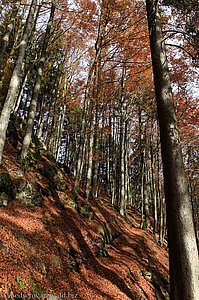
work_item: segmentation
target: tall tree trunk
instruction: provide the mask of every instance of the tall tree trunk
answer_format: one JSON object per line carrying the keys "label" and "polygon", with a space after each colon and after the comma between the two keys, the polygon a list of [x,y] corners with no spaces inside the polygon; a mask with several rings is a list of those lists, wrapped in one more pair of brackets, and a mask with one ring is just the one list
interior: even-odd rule
{"label": "tall tree trunk", "polygon": [[58,129],[56,145],[56,159],[57,163],[59,160],[60,152],[61,148],[60,150],[62,139],[62,135],[64,123],[65,115],[66,106],[64,103],[62,107],[61,107],[59,123],[58,124]]}
{"label": "tall tree trunk", "polygon": [[46,97],[46,94],[44,94],[43,93],[42,98],[40,102],[40,105],[39,114],[37,128],[36,135],[38,138],[40,140],[42,136],[44,124],[45,117],[44,116],[44,105]]}
{"label": "tall tree trunk", "polygon": [[22,112],[21,116],[23,120],[26,120],[27,119],[27,115],[26,110],[27,112],[27,107],[29,100],[30,97],[31,99],[32,90],[29,88],[26,93],[26,97],[24,103],[22,101],[20,104],[19,110],[17,111],[21,110]]}
{"label": "tall tree trunk", "polygon": [[151,164],[151,186],[152,190],[153,208],[153,217],[154,221],[153,232],[155,236],[157,225],[157,207],[156,190],[155,174],[154,162],[153,144],[153,120],[152,118],[151,125],[150,142],[150,146]]}
{"label": "tall tree trunk", "polygon": [[35,116],[36,112],[38,95],[39,95],[41,84],[43,67],[45,62],[48,43],[50,37],[50,33],[54,17],[55,7],[54,1],[52,1],[52,3],[51,12],[46,31],[44,38],[42,49],[40,62],[38,67],[36,80],[35,84],[32,98],[29,110],[29,112],[26,130],[22,145],[21,154],[21,158],[24,159],[27,157],[29,147],[31,140],[32,133]]}
{"label": "tall tree trunk", "polygon": [[144,212],[145,216],[144,225],[144,229],[148,229],[150,226],[150,200],[149,196],[150,194],[149,189],[150,191],[150,185],[149,172],[148,168],[146,164],[147,160],[145,159],[147,158],[145,154],[144,172],[144,204]]}
{"label": "tall tree trunk", "polygon": [[18,109],[19,109],[21,100],[25,86],[28,79],[28,77],[30,70],[28,70],[23,79],[22,82],[18,96],[16,100],[16,104],[15,102],[13,109],[14,107],[14,112],[17,113]]}
{"label": "tall tree trunk", "polygon": [[0,70],[1,68],[1,67],[5,51],[6,51],[8,43],[9,43],[10,35],[13,29],[15,19],[17,16],[18,11],[20,6],[20,1],[17,1],[15,4],[15,6],[11,15],[11,19],[9,24],[8,24],[6,32],[1,42],[0,53]]}
{"label": "tall tree trunk", "polygon": [[[96,198],[97,198],[98,194],[98,172],[99,166],[98,162],[99,148],[99,128],[98,130],[99,124],[99,105],[100,104],[96,103],[96,109],[95,116],[96,114],[95,121],[95,153],[97,157],[95,159],[94,163],[93,180],[93,197]],[[98,99],[97,100],[98,102]]]}
{"label": "tall tree trunk", "polygon": [[90,103],[90,92],[91,82],[93,78],[93,73],[96,69],[97,64],[100,58],[104,38],[107,24],[108,24],[109,20],[110,9],[102,9],[100,16],[99,24],[98,29],[98,36],[95,45],[95,57],[90,69],[88,76],[87,84],[86,86],[84,104],[82,116],[81,128],[80,135],[80,143],[79,147],[77,164],[76,169],[76,175],[73,192],[74,192],[76,198],[77,196],[78,198],[80,179],[81,181],[81,171],[83,168],[83,162],[85,143],[85,132],[87,124],[87,113]]}
{"label": "tall tree trunk", "polygon": [[140,228],[142,229],[144,225],[144,180],[145,162],[145,154],[144,137],[142,127],[142,113],[139,106],[139,113],[138,111],[139,117],[139,132],[140,150],[140,164],[139,162],[140,170],[140,196],[141,204],[140,206],[141,210],[141,219]]}
{"label": "tall tree trunk", "polygon": [[[12,63],[13,59],[15,59],[15,56],[18,48],[18,55],[19,53],[19,48],[23,39],[25,28],[26,30],[26,23],[23,27],[23,24],[21,24],[14,35],[14,42],[10,51],[8,59],[7,58],[6,63],[3,72],[3,76],[1,77],[0,84],[0,89],[2,89],[4,85],[4,84],[7,80],[6,78],[9,71],[10,71],[10,67]],[[29,42],[28,41],[26,44],[26,50],[29,46]],[[24,12],[24,10],[21,16],[22,20],[24,16],[25,19]],[[29,36],[29,41],[31,40],[31,33]],[[32,33],[32,24],[30,30]],[[23,68],[22,66],[21,71]]]}
{"label": "tall tree trunk", "polygon": [[29,12],[24,29],[22,40],[19,46],[19,51],[16,63],[11,79],[8,90],[7,96],[1,113],[0,120],[0,164],[1,164],[4,145],[5,144],[6,132],[8,125],[10,117],[10,115],[17,97],[18,88],[20,83],[22,66],[28,41],[28,37],[31,30],[31,28],[34,16],[34,13],[36,5],[37,0],[32,0],[31,6]]}
{"label": "tall tree trunk", "polygon": [[170,274],[170,296],[171,300],[197,300],[199,293],[199,276],[198,253],[194,229],[191,203],[185,173],[179,134],[177,126],[177,121],[175,113],[174,102],[172,93],[170,77],[161,25],[161,20],[158,5],[158,1],[152,0],[146,0],[148,22],[150,43],[154,77],[155,89],[160,129],[161,146],[163,166],[166,205],[167,209],[168,242],[169,248]]}
{"label": "tall tree trunk", "polygon": [[115,134],[115,121],[116,119],[113,111],[113,117],[112,128],[113,136],[111,136],[110,141],[111,157],[112,161],[111,166],[111,202],[115,207],[116,201],[116,173],[117,175],[116,168],[116,164],[117,160],[116,155],[116,151]]}
{"label": "tall tree trunk", "polygon": [[124,147],[125,142],[124,137],[125,139],[124,130],[124,125],[125,127],[124,120],[124,106],[125,96],[124,92],[125,76],[125,67],[123,66],[122,74],[121,87],[121,91],[120,110],[120,191],[119,210],[121,215],[124,216],[126,204],[125,201],[125,155],[124,150],[125,152],[125,145]]}
{"label": "tall tree trunk", "polygon": [[43,141],[44,144],[48,146],[49,142],[49,138],[52,126],[51,122],[53,119],[53,111],[52,107],[50,107],[47,118],[46,123],[44,134]]}
{"label": "tall tree trunk", "polygon": [[157,141],[157,158],[158,176],[158,191],[159,209],[159,241],[161,246],[163,246],[163,218],[164,220],[163,211],[163,199],[162,195],[161,178],[161,172],[160,157],[161,153],[159,147],[159,141]]}
{"label": "tall tree trunk", "polygon": [[198,234],[197,221],[197,217],[196,213],[197,213],[194,201],[194,195],[192,179],[193,175],[191,170],[192,170],[191,152],[191,147],[189,145],[188,152],[188,173],[189,183],[189,187],[191,198],[192,207],[193,213],[193,217],[194,227],[196,239],[198,250],[199,252],[199,245]]}
{"label": "tall tree trunk", "polygon": [[123,112],[123,106],[121,109],[122,113],[121,111],[120,130],[120,167],[120,195],[119,210],[121,215],[124,216],[126,203],[125,202],[125,161],[124,144],[124,136],[123,129],[124,131]]}
{"label": "tall tree trunk", "polygon": [[89,139],[88,148],[88,166],[87,170],[86,187],[86,199],[88,200],[91,189],[92,175],[93,157],[93,153],[94,135],[94,128],[93,113],[91,112],[90,129]]}
{"label": "tall tree trunk", "polygon": [[125,172],[125,203],[126,205],[129,204],[129,176],[128,159],[128,147],[129,149],[128,141],[129,137],[128,139],[128,120],[126,120],[125,124],[124,141],[124,162],[125,168],[124,166]]}
{"label": "tall tree trunk", "polygon": [[85,144],[85,132],[87,124],[87,114],[88,108],[90,104],[89,94],[90,84],[91,79],[93,71],[93,66],[90,71],[86,89],[85,93],[85,97],[83,110],[81,124],[80,139],[79,143],[78,156],[76,168],[76,176],[74,186],[74,193],[75,197],[77,197],[79,192],[79,188],[81,177],[82,171],[81,173],[82,167],[84,154]]}

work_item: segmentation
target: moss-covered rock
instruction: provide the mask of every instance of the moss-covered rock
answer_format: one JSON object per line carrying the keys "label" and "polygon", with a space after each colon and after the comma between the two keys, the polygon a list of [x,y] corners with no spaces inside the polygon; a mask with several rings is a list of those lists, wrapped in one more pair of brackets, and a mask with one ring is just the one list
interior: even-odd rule
{"label": "moss-covered rock", "polygon": [[18,199],[29,208],[33,208],[35,206],[41,206],[42,200],[40,189],[40,187],[37,183],[33,182],[19,182],[18,185],[16,197]]}
{"label": "moss-covered rock", "polygon": [[7,206],[9,201],[9,197],[7,193],[3,192],[1,192],[0,195],[0,206]]}
{"label": "moss-covered rock", "polygon": [[40,158],[40,156],[37,152],[31,151],[29,151],[27,157],[24,159],[23,159],[20,157],[21,153],[19,153],[18,158],[20,163],[21,171],[22,169],[24,173],[26,173],[31,170],[34,170],[38,159]]}
{"label": "moss-covered rock", "polygon": [[18,159],[20,163],[20,168],[23,172],[27,174],[31,169],[31,166],[28,155],[25,159],[21,159],[20,154],[19,152],[18,156]]}
{"label": "moss-covered rock", "polygon": [[70,200],[66,202],[66,206],[67,205],[76,210],[77,210],[78,207],[77,203],[74,202],[76,201]]}
{"label": "moss-covered rock", "polygon": [[59,178],[55,178],[55,182],[57,190],[62,191],[66,191],[68,188],[66,183],[65,180],[60,180]]}

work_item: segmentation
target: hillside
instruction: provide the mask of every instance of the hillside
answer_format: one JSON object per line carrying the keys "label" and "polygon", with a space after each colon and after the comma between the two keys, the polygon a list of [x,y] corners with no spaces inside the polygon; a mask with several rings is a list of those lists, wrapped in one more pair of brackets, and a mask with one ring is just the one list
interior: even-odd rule
{"label": "hillside", "polygon": [[132,299],[169,299],[168,294],[168,254],[165,247],[161,248],[149,229],[149,232],[139,229],[140,215],[129,207],[125,217],[120,216],[111,204],[109,197],[102,190],[97,200],[84,201],[84,191],[80,189],[80,194],[76,203],[72,191],[74,181],[71,175],[61,166],[57,164],[51,155],[44,150],[37,140],[33,140],[28,159],[22,164],[18,158],[18,153],[22,142],[23,124],[19,118],[10,122],[7,140],[3,155],[3,162],[0,168],[0,251],[1,255],[0,290],[1,299],[8,299],[11,295],[16,299],[56,299],[61,298],[70,299],[74,298],[83,299],[119,299],[123,300]]}

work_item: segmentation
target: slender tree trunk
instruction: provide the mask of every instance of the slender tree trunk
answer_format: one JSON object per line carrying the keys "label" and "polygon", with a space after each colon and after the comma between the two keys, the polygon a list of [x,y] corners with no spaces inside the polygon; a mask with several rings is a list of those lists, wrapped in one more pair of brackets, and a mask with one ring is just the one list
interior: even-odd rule
{"label": "slender tree trunk", "polygon": [[124,120],[124,105],[125,97],[124,92],[125,72],[124,65],[123,68],[122,72],[121,89],[121,93],[120,112],[120,177],[120,193],[119,210],[121,215],[124,216],[126,204],[125,201],[125,155],[124,150],[125,152],[125,145],[124,147],[125,142],[124,137],[125,139],[124,132],[124,125],[125,127]]}
{"label": "slender tree trunk", "polygon": [[111,138],[111,143],[110,147],[112,151],[112,156],[111,173],[111,202],[115,207],[116,201],[116,168],[116,164],[117,160],[116,155],[116,151],[115,134],[115,117],[113,112],[113,124],[112,128],[113,136]]}
{"label": "slender tree trunk", "polygon": [[32,0],[31,6],[29,12],[24,29],[22,40],[19,46],[19,51],[15,67],[13,72],[8,90],[7,96],[1,113],[0,120],[0,165],[2,160],[2,155],[6,137],[6,132],[8,125],[10,117],[10,115],[17,97],[18,88],[20,83],[21,76],[21,72],[27,44],[28,40],[28,38],[31,28],[34,16],[34,13],[36,5],[37,0]]}
{"label": "slender tree trunk", "polygon": [[85,141],[85,131],[87,124],[87,112],[90,102],[89,95],[89,85],[91,80],[92,72],[90,72],[89,77],[87,84],[85,95],[85,99],[84,104],[82,116],[81,126],[80,137],[78,153],[78,157],[76,169],[76,176],[74,186],[74,191],[75,197],[77,197],[79,192],[79,187],[81,178],[81,174],[83,159],[84,155]]}
{"label": "slender tree trunk", "polygon": [[30,88],[27,90],[26,98],[24,103],[21,102],[20,105],[21,107],[22,105],[21,109],[19,106],[19,111],[20,109],[22,110],[22,114],[21,116],[23,120],[26,120],[27,118],[26,114],[26,110],[29,99],[31,96],[31,92],[32,92]]}
{"label": "slender tree trunk", "polygon": [[44,106],[46,95],[44,94],[43,93],[42,98],[40,104],[40,108],[39,112],[38,123],[37,128],[36,135],[38,138],[40,140],[42,136],[44,124]]}
{"label": "slender tree trunk", "polygon": [[128,161],[128,122],[126,119],[125,125],[124,142],[124,164],[125,168],[124,166],[125,174],[125,205],[127,205],[129,200],[129,178]]}
{"label": "slender tree trunk", "polygon": [[52,115],[53,113],[52,109],[50,108],[47,118],[44,135],[43,139],[43,143],[47,145],[48,147],[49,142],[49,138],[50,132],[52,125],[49,123],[51,123],[51,119],[53,119]]}
{"label": "slender tree trunk", "polygon": [[[94,166],[93,179],[93,197],[96,198],[97,198],[98,194],[98,171],[99,167],[98,162],[98,158],[99,157],[95,158]],[[99,132],[98,128],[99,124],[99,106],[97,102],[96,107],[96,113],[95,134],[95,153],[97,157],[99,154]]]}
{"label": "slender tree trunk", "polygon": [[120,132],[120,140],[121,138],[120,145],[120,181],[120,201],[119,210],[121,215],[124,216],[126,203],[125,202],[125,161],[124,144],[124,138],[123,129],[124,131],[123,125],[124,127],[123,120],[123,108],[121,108],[121,115]]}
{"label": "slender tree trunk", "polygon": [[[94,135],[94,124],[93,119],[91,116],[90,126],[90,130],[88,148],[88,166],[87,170],[86,187],[86,199],[88,200],[91,189],[92,175],[93,157],[93,153]],[[93,115],[92,113],[91,111],[91,115]]]}
{"label": "slender tree trunk", "polygon": [[142,117],[140,107],[139,110],[139,132],[140,150],[140,176],[140,189],[141,207],[141,219],[140,228],[142,229],[144,225],[144,184],[145,160],[145,154],[144,137],[142,127]]}
{"label": "slender tree trunk", "polygon": [[[54,117],[56,109],[56,104],[57,102],[56,91],[57,93],[56,89],[54,89],[50,104],[49,105],[49,110],[46,122],[45,130],[44,133],[43,142],[49,149],[49,145],[54,124]],[[54,104],[53,101],[53,99],[54,100]],[[55,101],[54,99],[55,98]]]}
{"label": "slender tree trunk", "polygon": [[16,100],[16,104],[14,106],[14,111],[16,114],[18,110],[20,105],[21,100],[23,93],[28,77],[30,70],[28,70],[28,71],[25,75],[22,81],[22,83],[18,96]]}
{"label": "slender tree trunk", "polygon": [[150,144],[151,166],[151,186],[152,190],[153,208],[153,216],[154,222],[153,231],[154,235],[155,235],[157,227],[157,205],[156,192],[156,188],[154,166],[154,161],[153,144],[153,118],[152,121],[151,127],[150,140]]}
{"label": "slender tree trunk", "polygon": [[8,43],[9,43],[10,35],[13,29],[15,18],[16,20],[17,15],[20,5],[20,1],[18,1],[15,3],[15,7],[11,16],[10,24],[7,27],[6,33],[5,34],[1,42],[0,53],[0,70],[1,68],[1,67],[5,51],[6,51]]}
{"label": "slender tree trunk", "polygon": [[61,114],[60,122],[59,120],[58,133],[57,137],[56,152],[56,161],[59,161],[60,152],[60,148],[62,140],[62,136],[63,128],[64,124],[65,114],[66,105],[63,105],[61,109],[60,116]]}
{"label": "slender tree trunk", "polygon": [[42,49],[41,57],[38,68],[36,80],[33,93],[32,100],[30,105],[28,118],[26,130],[22,145],[21,154],[21,158],[24,159],[27,157],[29,147],[31,140],[33,127],[36,111],[37,105],[37,101],[40,90],[42,77],[43,67],[45,62],[46,56],[46,51],[48,46],[48,42],[50,37],[50,33],[54,17],[55,7],[54,1],[52,1],[52,3],[51,12],[46,31],[44,38]]}
{"label": "slender tree trunk", "polygon": [[[19,53],[19,48],[21,44],[21,42],[19,41],[23,40],[23,35],[26,28],[26,23],[25,26],[21,26],[17,31],[14,38],[14,42],[10,51],[9,56],[6,62],[5,67],[3,71],[3,76],[1,78],[0,85],[0,89],[2,89],[6,80],[7,73],[9,72],[11,63],[14,58],[15,60],[15,53],[17,50],[18,47],[18,55]],[[28,48],[28,44],[30,43],[26,43],[26,48]],[[30,32],[32,27],[33,26],[30,26]],[[31,35],[30,34],[29,40],[31,39]],[[23,68],[23,63],[21,69],[22,70]],[[23,15],[24,17],[24,12]],[[22,35],[22,39],[21,37]]]}
{"label": "slender tree trunk", "polygon": [[163,212],[163,199],[162,195],[161,178],[161,172],[160,157],[161,153],[159,147],[159,141],[157,141],[157,158],[158,176],[158,190],[159,208],[159,241],[162,248],[163,244],[163,217],[164,219]]}
{"label": "slender tree trunk", "polygon": [[145,215],[144,228],[147,229],[150,227],[150,197],[149,199],[150,191],[150,186],[149,171],[147,165],[146,167],[146,162],[145,160],[144,175],[145,180],[144,189],[144,213]]}
{"label": "slender tree trunk", "polygon": [[79,147],[77,164],[76,171],[76,176],[73,190],[76,198],[77,197],[78,197],[80,181],[81,179],[81,171],[83,166],[83,162],[85,143],[85,132],[87,124],[87,113],[90,102],[89,94],[90,92],[91,82],[93,78],[93,73],[96,69],[97,64],[100,58],[101,53],[102,49],[102,45],[105,34],[106,27],[108,23],[109,19],[110,10],[108,9],[103,9],[101,12],[99,23],[98,32],[98,36],[95,45],[95,49],[96,51],[94,60],[89,72],[86,88],[85,93],[84,105],[83,109],[81,126],[80,139],[80,143]]}
{"label": "slender tree trunk", "polygon": [[199,268],[198,253],[194,229],[191,202],[186,179],[178,129],[177,124],[168,66],[163,36],[161,26],[161,20],[158,5],[158,1],[152,0],[146,0],[148,22],[150,43],[154,77],[155,89],[159,120],[164,180],[167,215],[168,236],[170,271],[170,296],[171,300],[197,300],[199,293]]}

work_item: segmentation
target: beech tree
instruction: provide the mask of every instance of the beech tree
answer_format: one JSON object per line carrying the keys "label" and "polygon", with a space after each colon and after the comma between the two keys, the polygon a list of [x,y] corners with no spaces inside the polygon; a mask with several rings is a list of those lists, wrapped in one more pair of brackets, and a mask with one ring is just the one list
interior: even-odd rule
{"label": "beech tree", "polygon": [[43,67],[45,63],[46,58],[46,54],[52,26],[54,17],[55,7],[55,2],[52,0],[51,9],[51,11],[43,42],[42,50],[41,52],[41,56],[38,67],[37,71],[37,75],[35,83],[31,102],[29,110],[29,114],[28,117],[26,130],[22,145],[21,154],[21,158],[24,159],[26,158],[31,140],[32,133],[35,116],[36,112],[38,95],[39,95],[41,84]]}
{"label": "beech tree", "polygon": [[176,116],[169,72],[163,36],[161,26],[161,19],[159,11],[159,5],[158,1],[150,0],[146,0],[149,33],[152,61],[157,105],[160,130],[161,147],[163,166],[164,178],[165,194],[167,209],[168,243],[169,247],[170,275],[170,293],[171,299],[179,300],[182,299],[187,299],[197,300],[199,293],[199,268],[198,253],[194,228],[191,202],[185,173]]}
{"label": "beech tree", "polygon": [[[103,1],[102,4],[100,15],[99,19],[98,32],[97,38],[95,44],[95,56],[90,68],[88,76],[88,78],[86,86],[84,104],[82,117],[82,121],[80,137],[80,143],[79,147],[77,164],[76,171],[76,177],[74,187],[74,192],[77,197],[79,190],[79,182],[80,184],[82,166],[84,154],[85,140],[85,129],[87,125],[87,113],[90,103],[90,93],[91,83],[93,78],[93,74],[96,68],[98,60],[99,60],[102,49],[104,38],[106,32],[106,28],[108,24],[111,11],[111,5],[105,1]],[[91,148],[90,157],[90,168],[92,167],[91,163],[92,159],[92,150]],[[91,171],[89,170],[88,176],[90,177],[91,175]],[[87,197],[89,192],[89,187],[87,187]],[[91,135],[91,145],[93,142],[93,138]],[[87,180],[90,182],[90,179]]]}
{"label": "beech tree", "polygon": [[20,83],[22,67],[23,62],[28,41],[28,39],[31,29],[34,16],[35,9],[37,1],[36,0],[32,0],[28,16],[27,17],[22,39],[20,43],[18,51],[18,55],[16,63],[11,79],[8,90],[6,99],[3,108],[1,112],[0,121],[0,164],[2,160],[2,155],[5,142],[6,135],[6,131],[9,123],[10,115],[16,100],[18,89]]}
{"label": "beech tree", "polygon": [[0,55],[0,70],[1,68],[1,67],[4,55],[5,52],[9,42],[10,36],[14,26],[14,22],[16,19],[17,14],[20,6],[20,1],[16,1],[15,5],[14,3],[14,8],[10,14],[10,20],[5,33],[1,42]]}
{"label": "beech tree", "polygon": [[[92,197],[97,201],[101,191],[110,196],[111,203],[123,216],[128,215],[130,207],[141,213],[140,227],[144,230],[153,230],[154,235],[159,238],[160,245],[164,246],[169,239],[171,279],[171,298],[176,299],[194,299],[196,287],[197,261],[195,243],[199,222],[199,209],[197,184],[199,178],[197,174],[198,156],[198,122],[197,101],[187,89],[194,77],[193,65],[189,57],[197,57],[197,38],[195,24],[193,33],[187,32],[181,34],[182,44],[185,49],[184,60],[178,57],[169,44],[167,55],[171,66],[169,74],[163,40],[170,44],[174,32],[179,32],[178,19],[169,15],[160,20],[155,0],[147,0],[147,5],[155,85],[154,89],[145,3],[140,1],[106,0],[99,1],[87,0],[67,1],[51,1],[38,1],[36,15],[30,24],[29,41],[21,58],[23,62],[18,69],[18,83],[13,100],[6,101],[2,112],[6,118],[2,119],[0,130],[8,120],[12,111],[22,117],[26,123],[26,130],[22,147],[21,156],[29,161],[28,150],[31,139],[35,135],[58,162],[62,164],[74,181],[75,201],[78,197],[79,189],[84,190],[85,201]],[[5,2],[6,8],[2,10],[3,16],[0,34],[4,48],[0,87],[1,103],[5,101],[5,91],[10,90],[9,82],[18,63],[23,32],[27,26],[23,21],[30,6],[20,2],[19,12],[15,6],[19,1],[14,0],[13,3]],[[190,202],[186,186],[187,186],[182,158],[183,153],[191,198]],[[167,204],[168,228],[167,234],[165,196]],[[161,20],[163,20],[165,38],[161,32]],[[12,32],[7,32],[9,22],[13,24]],[[9,37],[9,43],[4,43],[3,37]],[[180,148],[178,127],[180,132],[182,152]],[[50,19],[48,17],[50,4],[52,2]],[[184,28],[186,22],[180,13]],[[161,160],[160,142],[163,150]],[[54,15],[54,2],[56,2],[56,10]],[[171,82],[175,89],[171,92]],[[158,115],[155,98],[156,92]],[[168,22],[172,18],[172,26]],[[192,220],[193,208],[194,226]]]}

